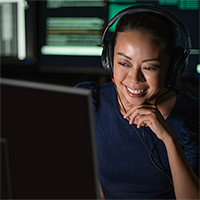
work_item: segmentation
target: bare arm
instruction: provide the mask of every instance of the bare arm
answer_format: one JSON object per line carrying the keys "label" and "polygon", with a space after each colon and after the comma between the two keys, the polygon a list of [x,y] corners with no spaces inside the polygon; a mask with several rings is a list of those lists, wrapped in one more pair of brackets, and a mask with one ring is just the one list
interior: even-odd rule
{"label": "bare arm", "polygon": [[102,200],[106,200],[105,199],[102,189],[100,182],[99,183],[99,187],[100,193],[100,197]]}
{"label": "bare arm", "polygon": [[177,138],[175,137],[170,137],[164,141],[167,151],[170,166],[174,185],[175,194],[177,199],[198,199],[200,198],[199,185],[199,181],[198,179],[191,168],[186,157],[180,144]]}

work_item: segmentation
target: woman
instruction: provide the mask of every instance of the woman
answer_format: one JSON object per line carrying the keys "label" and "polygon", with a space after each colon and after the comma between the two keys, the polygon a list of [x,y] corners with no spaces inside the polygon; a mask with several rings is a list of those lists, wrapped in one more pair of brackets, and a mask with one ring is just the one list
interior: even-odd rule
{"label": "woman", "polygon": [[199,199],[198,161],[199,157],[198,142],[198,101],[180,91],[174,89],[168,90],[167,83],[176,49],[179,43],[180,34],[176,27],[165,17],[159,15],[154,13],[139,13],[124,15],[119,21],[116,28],[114,40],[113,83],[109,83],[101,85],[89,82],[81,83],[76,87],[88,88],[93,91],[95,122],[97,147],[99,168],[99,177],[102,189],[105,199]]}

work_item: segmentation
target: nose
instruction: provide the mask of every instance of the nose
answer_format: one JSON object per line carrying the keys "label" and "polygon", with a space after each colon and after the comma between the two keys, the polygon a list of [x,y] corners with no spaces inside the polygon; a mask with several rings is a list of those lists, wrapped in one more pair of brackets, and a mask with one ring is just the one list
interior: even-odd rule
{"label": "nose", "polygon": [[146,80],[142,71],[141,68],[135,69],[136,68],[132,68],[129,72],[127,78],[127,80],[128,78],[130,82],[135,85],[141,83],[145,82]]}

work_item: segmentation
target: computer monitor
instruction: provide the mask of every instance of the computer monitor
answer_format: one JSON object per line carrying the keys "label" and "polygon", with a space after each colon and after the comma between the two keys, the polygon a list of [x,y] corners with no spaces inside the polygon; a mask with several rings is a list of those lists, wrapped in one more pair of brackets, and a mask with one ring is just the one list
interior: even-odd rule
{"label": "computer monitor", "polygon": [[1,78],[1,83],[1,178],[1,199],[99,199],[99,194],[97,172],[97,164],[93,118],[92,104],[91,99],[91,92],[88,90],[30,82],[5,79]]}
{"label": "computer monitor", "polygon": [[37,1],[29,0],[0,0],[0,58],[1,66],[6,70],[25,68],[31,67],[35,65],[37,61],[37,15],[35,14],[37,11]]}

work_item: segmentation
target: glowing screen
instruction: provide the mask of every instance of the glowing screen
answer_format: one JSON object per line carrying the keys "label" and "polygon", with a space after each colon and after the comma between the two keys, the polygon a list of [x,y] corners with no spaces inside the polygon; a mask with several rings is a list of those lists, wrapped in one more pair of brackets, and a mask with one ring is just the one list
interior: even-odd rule
{"label": "glowing screen", "polygon": [[0,17],[1,21],[0,26],[0,56],[6,56],[4,57],[14,56],[18,57],[19,60],[22,60],[26,58],[26,44],[25,23],[25,1],[23,0],[0,0]]}
{"label": "glowing screen", "polygon": [[199,0],[160,0],[157,2],[161,5],[178,5],[178,8],[181,10],[199,10]]}

